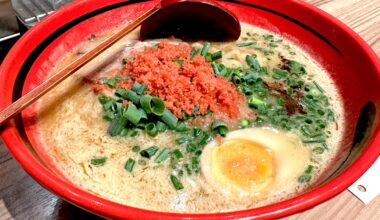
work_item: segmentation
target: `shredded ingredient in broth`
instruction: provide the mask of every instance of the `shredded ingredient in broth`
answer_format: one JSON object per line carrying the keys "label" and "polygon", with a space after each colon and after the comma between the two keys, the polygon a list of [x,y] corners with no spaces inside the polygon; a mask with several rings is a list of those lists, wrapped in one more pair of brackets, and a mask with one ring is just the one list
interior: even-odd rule
{"label": "shredded ingredient in broth", "polygon": [[[337,129],[336,124],[343,124],[340,99],[330,78],[308,55],[296,46],[272,33],[242,23],[242,35],[238,41],[229,43],[205,42],[186,43],[171,39],[133,43],[131,49],[122,53],[117,60],[108,64],[94,76],[91,68],[78,73],[87,84],[81,85],[74,76],[43,97],[37,125],[41,134],[41,138],[57,169],[74,184],[107,199],[124,204],[151,210],[176,212],[197,213],[232,211],[256,207],[280,201],[308,190],[327,166],[329,161],[336,154],[342,131]],[[136,31],[127,37],[120,45],[129,43],[136,38]],[[58,99],[69,87],[71,92],[68,96]],[[60,66],[75,58],[74,52]],[[57,125],[56,121],[66,122]],[[259,155],[266,159],[260,160]],[[54,100],[60,100],[58,105]]]}

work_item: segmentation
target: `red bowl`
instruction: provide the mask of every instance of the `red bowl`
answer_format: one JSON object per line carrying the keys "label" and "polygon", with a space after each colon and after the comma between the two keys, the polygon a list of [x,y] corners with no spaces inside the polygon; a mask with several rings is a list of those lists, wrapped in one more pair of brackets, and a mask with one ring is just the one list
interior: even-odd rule
{"label": "red bowl", "polygon": [[[16,117],[1,131],[1,136],[13,155],[28,173],[43,186],[69,202],[89,211],[107,218],[121,219],[130,218],[148,219],[201,218],[276,218],[298,212],[316,205],[330,198],[344,190],[363,174],[380,155],[379,116],[380,98],[380,63],[376,55],[360,37],[341,22],[322,11],[301,1],[276,0],[276,1],[243,0],[239,1],[225,1],[219,2],[237,15],[240,20],[281,34],[290,40],[301,45],[331,74],[344,100],[344,117],[347,126],[343,127],[345,135],[339,156],[331,165],[331,172],[326,172],[323,177],[313,189],[292,199],[263,207],[241,211],[212,214],[177,214],[151,211],[122,205],[100,198],[73,185],[56,172],[52,171],[50,164],[33,133],[33,122],[27,113],[32,112],[33,106],[25,110],[23,114]],[[68,5],[45,19],[26,33],[12,49],[2,64],[0,74],[0,110],[46,78],[46,74],[60,57],[85,40],[92,34],[97,34],[124,24],[133,19],[155,5],[158,1],[90,0],[81,0]]]}

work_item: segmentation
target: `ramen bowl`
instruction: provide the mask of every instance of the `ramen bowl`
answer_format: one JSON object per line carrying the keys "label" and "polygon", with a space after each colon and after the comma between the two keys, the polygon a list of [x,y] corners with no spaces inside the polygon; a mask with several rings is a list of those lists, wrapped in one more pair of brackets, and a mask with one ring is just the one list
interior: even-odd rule
{"label": "ramen bowl", "polygon": [[[11,120],[0,132],[5,143],[15,158],[32,177],[43,186],[65,200],[88,211],[107,218],[116,219],[134,218],[143,219],[185,219],[256,218],[276,218],[292,214],[312,207],[336,195],[347,188],[367,170],[380,154],[379,116],[380,98],[380,61],[368,45],[355,33],[336,19],[316,8],[300,1],[279,0],[275,1],[242,0],[240,1],[220,1],[219,3],[237,15],[240,21],[277,33],[303,48],[331,75],[343,99],[344,118],[346,122],[343,128],[344,137],[340,147],[340,152],[328,169],[313,188],[302,194],[284,201],[257,208],[233,212],[194,214],[183,214],[152,211],[123,205],[104,199],[74,185],[53,169],[49,160],[32,134],[34,119],[27,114],[30,110],[26,109],[24,113]],[[71,50],[92,36],[125,25],[155,5],[158,1],[82,0],[68,5],[49,16],[27,32],[11,50],[2,64],[0,74],[0,109],[2,109],[43,81],[56,62]]]}

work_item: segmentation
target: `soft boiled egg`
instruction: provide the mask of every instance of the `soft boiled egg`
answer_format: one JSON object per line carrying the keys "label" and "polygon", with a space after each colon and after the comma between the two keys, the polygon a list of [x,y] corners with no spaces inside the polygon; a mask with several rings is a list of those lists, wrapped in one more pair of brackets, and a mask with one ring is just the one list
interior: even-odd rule
{"label": "soft boiled egg", "polygon": [[208,184],[228,197],[257,196],[278,193],[297,188],[297,178],[302,175],[310,160],[311,153],[309,148],[304,145],[298,136],[290,133],[268,128],[248,128],[234,131],[229,133],[220,144],[215,141],[209,143],[204,149],[201,158],[201,171]]}

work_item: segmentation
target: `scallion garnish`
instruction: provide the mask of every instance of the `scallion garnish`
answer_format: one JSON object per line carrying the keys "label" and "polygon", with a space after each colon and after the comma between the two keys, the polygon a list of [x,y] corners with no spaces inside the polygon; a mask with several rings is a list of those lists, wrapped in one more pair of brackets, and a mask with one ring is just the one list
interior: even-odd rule
{"label": "scallion garnish", "polygon": [[215,75],[217,76],[221,75],[219,69],[219,65],[213,61],[211,64]]}
{"label": "scallion garnish", "polygon": [[258,72],[261,70],[260,64],[259,63],[255,56],[251,55],[247,55],[246,57],[246,61],[249,67],[252,68]]}
{"label": "scallion garnish", "polygon": [[187,143],[186,150],[189,154],[190,153],[195,152],[197,150],[197,146],[195,144],[191,143],[189,143],[188,145]]}
{"label": "scallion garnish", "polygon": [[123,116],[121,112],[118,112],[113,119],[108,129],[108,133],[112,136],[115,136],[120,134],[121,132],[125,127],[128,121],[127,118]]}
{"label": "scallion garnish", "polygon": [[145,132],[150,136],[154,137],[158,134],[158,130],[155,124],[155,123],[152,122],[145,125]]}
{"label": "scallion garnish", "polygon": [[211,57],[212,61],[214,61],[222,58],[222,51],[218,51],[216,52],[212,54],[211,53]]}
{"label": "scallion garnish", "polygon": [[215,120],[211,125],[211,130],[218,133],[219,134],[224,137],[225,137],[228,131],[228,127],[226,123],[224,121],[220,120]]}
{"label": "scallion garnish", "polygon": [[258,74],[250,70],[248,70],[246,75],[243,78],[243,79],[248,85],[252,85],[256,82],[261,80],[261,79],[258,75]]}
{"label": "scallion garnish", "polygon": [[272,71],[273,73],[272,78],[277,79],[275,80],[281,79],[287,77],[289,73],[287,71],[276,68],[275,67]]}
{"label": "scallion garnish", "polygon": [[161,117],[161,119],[169,128],[173,129],[177,126],[178,118],[174,115],[167,109],[165,109]]}
{"label": "scallion garnish", "polygon": [[139,95],[143,95],[145,91],[147,88],[148,87],[144,84],[141,84],[137,82],[136,81],[133,85],[132,90],[133,91],[137,93]]}
{"label": "scallion garnish", "polygon": [[148,114],[152,113],[158,116],[162,116],[166,108],[164,103],[159,97],[147,95],[143,95],[140,100],[140,103],[142,107]]}
{"label": "scallion garnish", "polygon": [[129,158],[126,163],[124,167],[128,172],[132,172],[133,169],[135,164],[135,160],[131,158]]}
{"label": "scallion garnish", "polygon": [[182,184],[176,176],[172,175],[170,175],[170,179],[173,185],[176,190],[180,190],[184,188]]}
{"label": "scallion garnish", "polygon": [[164,161],[165,160],[169,157],[170,153],[171,152],[169,148],[164,148],[158,155],[155,159],[155,163],[159,163]]}
{"label": "scallion garnish", "polygon": [[200,52],[201,50],[193,48],[192,49],[190,53],[190,60],[193,60],[194,56],[200,54]]}
{"label": "scallion garnish", "polygon": [[158,132],[162,132],[161,133],[166,131],[167,129],[167,125],[164,123],[160,121],[157,121],[156,125]]}
{"label": "scallion garnish", "polygon": [[267,104],[266,103],[266,102],[254,96],[250,96],[252,97],[249,100],[249,106],[254,108],[258,108],[258,106],[263,105]]}
{"label": "scallion garnish", "polygon": [[111,78],[105,79],[101,81],[103,85],[104,84],[108,85],[110,88],[115,88],[116,85],[119,81],[120,83],[120,78],[118,77],[113,77],[115,78]]}
{"label": "scallion garnish", "polygon": [[130,134],[131,137],[135,137],[139,136],[139,132],[136,128],[135,130],[132,130],[132,132]]}
{"label": "scallion garnish", "polygon": [[141,113],[134,104],[128,104],[127,108],[124,110],[123,115],[126,118],[132,123],[135,125],[137,125],[139,122],[141,118]]}
{"label": "scallion garnish", "polygon": [[250,122],[248,119],[242,119],[242,121],[241,119],[239,124],[241,128],[245,128],[249,127],[251,123]]}
{"label": "scallion garnish", "polygon": [[136,145],[132,147],[132,151],[136,153],[140,151],[140,146]]}
{"label": "scallion garnish", "polygon": [[188,142],[192,140],[192,138],[186,136],[182,136],[182,137],[176,139],[176,143],[180,145],[184,143]]}
{"label": "scallion garnish", "polygon": [[236,43],[236,46],[239,47],[245,47],[254,45],[258,44],[255,42],[242,42],[240,43]]}
{"label": "scallion garnish", "polygon": [[196,127],[194,127],[193,130],[193,137],[197,137],[201,134],[202,130],[200,128]]}
{"label": "scallion garnish", "polygon": [[146,149],[141,151],[140,154],[143,157],[145,157],[149,159],[156,154],[159,149],[157,146],[152,146]]}
{"label": "scallion garnish", "polygon": [[206,56],[206,54],[207,54],[210,47],[210,43],[209,42],[205,42],[203,45],[203,47],[200,53],[201,56]]}
{"label": "scallion garnish", "polygon": [[190,129],[187,127],[185,122],[181,121],[182,122],[179,122],[174,130],[175,130],[175,131],[180,133],[189,131]]}
{"label": "scallion garnish", "polygon": [[139,104],[140,100],[140,96],[135,92],[131,90],[127,90],[120,88],[118,88],[115,93],[117,95],[121,96],[123,99],[132,101],[135,104]]}
{"label": "scallion garnish", "polygon": [[183,154],[182,153],[179,149],[176,149],[172,151],[172,155],[174,155],[176,159],[178,159],[183,158]]}
{"label": "scallion garnish", "polygon": [[90,160],[92,161],[90,161],[92,165],[97,166],[102,166],[106,163],[107,159],[106,157],[95,157]]}
{"label": "scallion garnish", "polygon": [[126,137],[129,133],[129,129],[127,128],[123,128],[120,134],[121,136]]}

